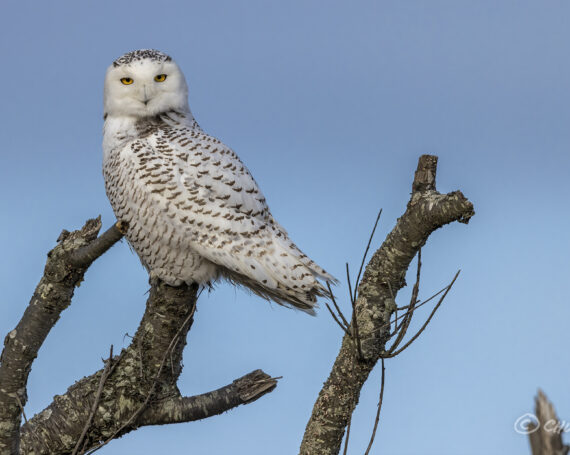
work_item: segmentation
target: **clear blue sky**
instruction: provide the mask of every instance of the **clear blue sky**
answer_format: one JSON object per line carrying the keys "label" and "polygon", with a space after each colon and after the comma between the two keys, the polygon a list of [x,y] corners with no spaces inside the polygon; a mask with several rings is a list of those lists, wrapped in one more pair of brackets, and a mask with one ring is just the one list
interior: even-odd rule
{"label": "clear blue sky", "polygon": [[[461,268],[461,277],[426,333],[403,356],[387,362],[386,395],[374,454],[529,454],[526,437],[513,432],[515,418],[532,409],[533,396],[540,385],[554,402],[562,419],[570,420],[568,329],[570,318],[567,284],[570,271],[568,180],[570,176],[570,2],[549,0],[349,1],[156,1],[40,2],[4,0],[0,19],[1,83],[0,128],[1,287],[0,337],[16,325],[42,272],[47,251],[52,248],[61,230],[79,228],[87,218],[101,214],[106,228],[114,222],[101,175],[102,86],[105,69],[113,59],[132,49],[153,47],[171,54],[188,76],[191,108],[203,128],[236,149],[261,186],[275,215],[308,254],[341,279],[346,260],[356,269],[378,208],[384,208],[376,248],[404,209],[418,156],[424,152],[440,155],[438,187],[442,192],[460,189],[474,202],[477,213],[469,225],[451,225],[435,233],[424,251],[423,297],[440,288]],[[141,429],[102,449],[104,455],[132,453],[295,454],[315,399],[337,353],[342,333],[324,310],[315,318],[267,303],[225,284],[200,299],[196,321],[188,340],[180,389],[189,395],[215,389],[258,367],[282,379],[276,391],[255,403],[201,422]],[[147,275],[125,243],[116,246],[90,269],[74,300],[42,348],[30,376],[28,416],[40,410],[76,380],[100,368],[111,343],[117,349],[128,343],[144,311]],[[363,453],[372,427],[380,379],[377,371],[364,390],[353,422],[350,453]],[[409,289],[400,295],[401,305],[409,298]],[[346,295],[345,279],[336,294]]]}

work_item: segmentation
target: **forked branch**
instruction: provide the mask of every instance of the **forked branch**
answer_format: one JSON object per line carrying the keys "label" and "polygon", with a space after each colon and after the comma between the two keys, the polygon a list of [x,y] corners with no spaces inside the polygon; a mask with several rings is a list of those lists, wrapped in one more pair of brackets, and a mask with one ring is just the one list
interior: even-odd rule
{"label": "forked branch", "polygon": [[98,449],[113,439],[134,430],[140,426],[182,422],[205,418],[254,401],[273,390],[277,383],[277,379],[257,370],[218,390],[194,397],[182,397],[176,384],[182,369],[182,355],[188,331],[191,327],[198,293],[198,285],[171,287],[159,281],[153,282],[144,315],[131,344],[118,355],[110,354],[103,369],[76,382],[62,395],[57,396],[48,407],[21,426],[21,417],[26,401],[26,388],[29,372],[40,347],[64,310],[69,306],[75,288],[82,280],[88,266],[121,238],[126,225],[119,222],[98,238],[101,222],[99,218],[88,221],[81,230],[72,232],[63,231],[58,240],[58,245],[49,253],[44,274],[19,324],[6,338],[0,366],[0,455],[12,455],[20,453],[44,454],[65,453],[80,455]]}
{"label": "forked branch", "polygon": [[[43,275],[30,302],[16,328],[10,332],[6,338],[0,364],[0,454],[13,454],[19,452],[21,415],[27,400],[27,381],[32,364],[48,334],[55,325],[61,314],[70,304],[75,288],[83,279],[84,273],[91,263],[118,240],[122,236],[103,234],[104,242],[98,241],[97,235],[101,227],[100,218],[88,220],[81,230],[72,232],[63,231],[58,240],[58,245],[49,253]],[[74,254],[95,244],[100,246],[82,258],[81,266],[74,266],[72,258]]]}
{"label": "forked branch", "polygon": [[[398,220],[396,225],[366,266],[362,279],[352,297],[356,295],[353,319],[357,325],[361,349],[361,356],[354,347],[353,332],[347,329],[340,351],[333,366],[329,377],[321,390],[306,428],[300,451],[300,455],[335,455],[339,453],[343,434],[359,398],[360,391],[375,364],[386,355],[386,342],[395,334],[390,331],[392,315],[397,309],[395,302],[396,294],[405,284],[404,277],[411,262],[433,231],[451,222],[467,223],[474,214],[473,205],[458,191],[447,194],[437,193],[435,183],[437,156],[423,155],[419,160],[412,187],[412,195],[405,212]],[[409,306],[404,321],[419,307],[416,296]],[[394,333],[400,333],[402,326],[408,326],[403,322]],[[450,291],[451,285],[446,287],[445,294]],[[399,353],[410,344],[406,343]]]}

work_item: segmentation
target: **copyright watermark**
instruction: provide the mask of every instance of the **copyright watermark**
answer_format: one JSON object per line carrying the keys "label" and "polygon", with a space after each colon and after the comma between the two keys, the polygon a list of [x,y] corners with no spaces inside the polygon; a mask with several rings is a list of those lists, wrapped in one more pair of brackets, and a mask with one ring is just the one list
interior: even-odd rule
{"label": "copyright watermark", "polygon": [[531,413],[527,413],[517,418],[514,424],[514,429],[517,433],[526,435],[534,433],[542,427],[544,432],[557,433],[570,432],[570,422],[561,421],[554,419],[547,420],[542,423],[537,417],[537,416]]}

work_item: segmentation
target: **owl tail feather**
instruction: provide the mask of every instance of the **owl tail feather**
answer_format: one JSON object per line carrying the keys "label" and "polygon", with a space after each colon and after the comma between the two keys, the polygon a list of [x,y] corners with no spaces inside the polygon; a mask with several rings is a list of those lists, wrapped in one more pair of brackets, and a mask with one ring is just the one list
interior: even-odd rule
{"label": "owl tail feather", "polygon": [[[304,292],[294,292],[290,289],[286,289],[281,287],[273,288],[265,287],[257,281],[247,276],[220,266],[220,276],[233,284],[242,286],[256,295],[269,301],[273,301],[283,306],[300,310],[312,316],[316,316],[315,308],[318,308],[317,297],[331,298],[330,291],[315,279],[315,286]],[[329,282],[334,283],[335,278],[329,279],[330,275],[324,277],[319,273],[312,272],[317,276],[324,279]]]}

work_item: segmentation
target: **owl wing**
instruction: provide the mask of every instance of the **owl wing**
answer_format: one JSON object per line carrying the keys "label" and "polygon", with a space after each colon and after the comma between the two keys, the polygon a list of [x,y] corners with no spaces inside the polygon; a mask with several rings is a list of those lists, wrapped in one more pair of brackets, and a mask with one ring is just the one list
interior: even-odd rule
{"label": "owl wing", "polygon": [[318,295],[328,295],[327,291],[317,279],[332,282],[336,280],[302,253],[289,238],[287,233],[274,219],[256,182],[235,153],[217,139],[198,130],[186,127],[163,126],[132,144],[133,156],[138,181],[154,205],[166,213],[166,220],[176,232],[184,231],[190,247],[204,258],[218,265],[225,278],[244,285],[263,297],[310,311]]}

